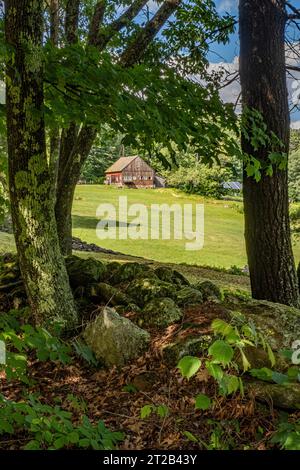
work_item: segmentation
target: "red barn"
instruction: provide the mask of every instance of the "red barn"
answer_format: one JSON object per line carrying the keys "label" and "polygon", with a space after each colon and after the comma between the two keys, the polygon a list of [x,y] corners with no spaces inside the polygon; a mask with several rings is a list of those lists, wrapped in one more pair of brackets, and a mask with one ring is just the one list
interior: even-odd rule
{"label": "red barn", "polygon": [[106,171],[106,176],[105,183],[109,185],[115,185],[121,187],[144,188],[152,188],[165,186],[162,178],[158,177],[155,172],[143,159],[138,156],[132,156],[130,157],[121,157],[110,167]]}

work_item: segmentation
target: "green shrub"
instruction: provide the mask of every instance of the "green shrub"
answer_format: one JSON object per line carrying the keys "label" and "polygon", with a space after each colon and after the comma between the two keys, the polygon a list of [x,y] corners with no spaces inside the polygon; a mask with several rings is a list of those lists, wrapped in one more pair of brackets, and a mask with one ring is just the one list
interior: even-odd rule
{"label": "green shrub", "polygon": [[168,185],[182,190],[187,193],[194,194],[198,194],[206,197],[219,198],[226,194],[226,191],[221,184],[228,178],[228,170],[216,166],[211,168],[203,164],[197,164],[190,167],[181,167],[167,177],[167,183]]}
{"label": "green shrub", "polygon": [[103,421],[100,421],[95,425],[91,423],[87,416],[82,416],[82,421],[78,424],[73,424],[72,419],[72,413],[64,410],[58,406],[51,406],[43,404],[30,395],[27,401],[17,403],[17,402],[7,400],[0,394],[0,436],[22,434],[22,437],[28,438],[27,443],[22,448],[26,450],[54,449],[56,450],[64,448],[81,448],[99,450],[110,450],[114,449],[117,443],[123,439],[123,434],[118,432],[113,432],[107,429]]}

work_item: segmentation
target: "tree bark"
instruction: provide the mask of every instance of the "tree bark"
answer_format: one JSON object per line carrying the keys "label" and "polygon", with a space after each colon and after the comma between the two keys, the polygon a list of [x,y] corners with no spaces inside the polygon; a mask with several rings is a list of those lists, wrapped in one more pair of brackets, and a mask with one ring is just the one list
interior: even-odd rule
{"label": "tree bark", "polygon": [[[72,140],[65,135],[61,149],[59,164],[58,179],[55,210],[57,227],[60,243],[61,252],[66,256],[72,254],[72,207],[75,189],[79,179],[83,165],[87,158],[91,150],[94,141],[96,137],[97,132],[92,126],[83,126],[78,135],[74,125],[68,129],[67,134],[72,135],[76,134],[76,138]],[[68,144],[73,143],[70,148]]]}
{"label": "tree bark", "polygon": [[13,225],[21,272],[33,314],[37,323],[45,325],[54,330],[58,325],[64,330],[76,326],[77,315],[64,261],[60,251],[55,219],[54,206],[55,194],[47,157],[43,108],[44,99],[43,92],[42,40],[43,26],[43,1],[31,0],[7,0],[5,24],[6,40],[10,48],[10,56],[7,62],[6,96],[9,167],[9,184]]}
{"label": "tree bark", "polygon": [[[286,16],[284,0],[240,0],[240,41],[241,45],[240,64],[243,110],[252,109],[260,111],[269,132],[273,132],[284,145],[284,149],[280,148],[261,147],[257,150],[246,136],[242,136],[242,150],[247,154],[256,158],[263,164],[268,162],[270,153],[275,150],[288,153],[289,145],[289,131],[290,125],[285,68],[285,36]],[[245,236],[253,297],[299,307],[299,295],[295,265],[291,241],[287,176],[287,169],[282,170],[274,166],[274,173],[271,178],[264,172],[260,181],[256,182],[253,177],[248,177],[245,170],[243,187],[245,215]]]}
{"label": "tree bark", "polygon": [[[57,180],[58,172],[59,154],[60,140],[60,131],[59,127],[55,127],[50,129],[49,133],[50,145],[49,149],[50,153],[50,157],[49,159],[51,172],[56,191]],[[60,7],[59,0],[50,0],[49,6],[50,20],[50,41],[53,47],[57,47],[59,43],[59,9]]]}

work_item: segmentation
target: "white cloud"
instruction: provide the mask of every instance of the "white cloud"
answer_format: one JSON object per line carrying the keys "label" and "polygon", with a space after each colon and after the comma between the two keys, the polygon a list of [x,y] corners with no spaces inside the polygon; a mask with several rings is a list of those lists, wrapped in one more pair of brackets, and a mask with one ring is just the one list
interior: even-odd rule
{"label": "white cloud", "polygon": [[[289,94],[290,106],[291,110],[296,105],[300,108],[300,72],[295,71],[291,71],[291,74],[288,74],[287,79],[287,85]],[[233,75],[238,72],[239,66],[239,59],[237,55],[231,63],[224,62],[216,63],[209,63],[209,72],[224,72],[224,84],[235,76]],[[235,80],[227,86],[220,89],[220,95],[223,101],[236,104],[239,98],[241,90],[239,81]],[[287,64],[289,65],[300,66],[300,44],[299,47],[299,56],[296,50],[292,51],[287,51]],[[296,121],[299,115],[297,112],[297,115],[291,115],[292,125],[293,128],[300,128],[300,121]],[[240,106],[237,106],[236,111],[240,112]]]}
{"label": "white cloud", "polygon": [[300,129],[300,120],[296,121],[293,121],[291,124],[291,128],[294,129]]}
{"label": "white cloud", "polygon": [[221,14],[222,13],[226,12],[231,13],[238,8],[238,0],[222,0],[220,3],[219,7],[218,5],[218,10]]}
{"label": "white cloud", "polygon": [[[239,67],[239,58],[236,56],[233,61],[234,62],[228,63],[227,62],[211,63],[209,65],[209,72],[214,73],[219,72],[223,72],[224,84],[231,79],[238,73]],[[227,103],[232,103],[236,104],[239,99],[241,88],[240,90],[240,85],[238,78],[228,85],[220,89],[220,95],[223,101]],[[241,108],[237,107],[237,111],[239,112]]]}

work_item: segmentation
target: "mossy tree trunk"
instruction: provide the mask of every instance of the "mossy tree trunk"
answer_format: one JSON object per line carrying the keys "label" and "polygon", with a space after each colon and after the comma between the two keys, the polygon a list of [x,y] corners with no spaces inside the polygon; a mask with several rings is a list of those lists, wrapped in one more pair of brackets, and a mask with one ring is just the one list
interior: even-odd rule
{"label": "mossy tree trunk", "polygon": [[[275,134],[284,145],[284,150],[279,144],[277,149],[267,145],[257,149],[245,135],[242,139],[242,148],[245,153],[256,158],[264,165],[270,163],[269,156],[272,151],[289,153],[289,129],[290,125],[285,64],[285,41],[286,13],[284,0],[240,0],[240,40],[241,44],[240,63],[240,72],[242,91],[243,108],[258,110],[262,116],[269,132]],[[245,212],[245,235],[253,298],[263,299],[293,306],[299,306],[299,292],[291,241],[289,214],[288,185],[287,169],[274,168],[274,173],[272,177],[263,174],[260,181],[256,182],[253,177],[248,177],[245,170],[243,187]]]}
{"label": "mossy tree trunk", "polygon": [[43,68],[41,52],[43,28],[43,0],[7,0],[5,26],[6,39],[10,49],[10,56],[7,63],[6,94],[9,167],[9,181],[12,216],[16,243],[21,271],[32,310],[37,323],[53,328],[58,323],[63,329],[71,328],[76,324],[77,316],[73,298],[63,257],[60,251],[54,211],[55,192],[53,179],[47,158],[43,107],[44,103],[43,90]]}

